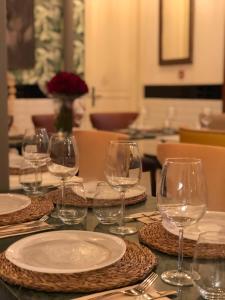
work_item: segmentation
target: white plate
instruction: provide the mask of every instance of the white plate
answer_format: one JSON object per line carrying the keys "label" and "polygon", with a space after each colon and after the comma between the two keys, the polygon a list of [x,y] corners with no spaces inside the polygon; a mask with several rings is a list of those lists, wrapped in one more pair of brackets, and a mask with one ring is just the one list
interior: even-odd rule
{"label": "white plate", "polygon": [[[83,183],[84,185],[86,197],[93,200],[96,192],[96,188],[99,181],[91,181],[89,182],[85,182]],[[131,188],[126,191],[125,196],[126,199],[139,196],[145,193],[146,191],[145,187],[141,186],[142,185],[138,185]],[[105,200],[114,200],[115,198],[115,191],[112,190],[112,196],[107,190],[107,192],[104,196],[104,192],[101,197]],[[118,194],[118,200],[119,198],[119,192]]]}
{"label": "white plate", "polygon": [[[193,240],[197,240],[200,233],[202,232],[211,231],[215,231],[219,232],[225,229],[225,213],[223,212],[207,211],[203,218],[198,221],[197,223],[192,225],[185,228],[184,229],[184,238],[190,239]],[[167,220],[163,220],[162,224],[166,230],[172,233],[172,234],[179,235],[177,227],[176,227]]]}
{"label": "white plate", "polygon": [[24,238],[14,243],[7,249],[5,254],[7,259],[17,266],[28,270],[47,273],[74,273],[88,271],[98,269],[112,264],[122,258],[126,250],[126,244],[121,238],[111,235],[101,233],[85,231],[66,230],[62,231],[56,231],[38,234]]}
{"label": "white plate", "polygon": [[29,197],[23,195],[17,194],[11,194],[7,193],[9,194],[0,194],[0,215],[2,215],[12,213],[23,209],[29,205],[30,205],[31,201]]}

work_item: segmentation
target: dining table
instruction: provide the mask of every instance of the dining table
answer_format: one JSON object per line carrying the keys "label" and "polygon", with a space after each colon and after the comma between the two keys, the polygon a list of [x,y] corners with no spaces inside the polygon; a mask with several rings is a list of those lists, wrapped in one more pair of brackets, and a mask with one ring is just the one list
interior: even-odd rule
{"label": "dining table", "polygon": [[[29,289],[19,286],[12,285],[0,279],[0,299],[7,300],[13,300],[17,299],[22,300],[71,300],[84,296],[85,294],[70,293],[46,292]],[[160,275],[163,271],[177,268],[177,256],[169,255],[152,249],[152,251],[156,256],[158,260],[158,263],[154,270],[159,276],[153,286],[158,290],[167,290],[176,289],[178,293],[177,296],[171,296],[171,299],[188,300],[202,299],[196,287],[194,286],[178,288],[165,283],[160,279]],[[75,225],[63,225],[57,228],[57,230],[83,230],[106,233],[109,233],[109,225],[104,225],[99,223],[91,208],[89,208],[86,219],[81,224]],[[154,211],[157,209],[156,198],[149,196],[147,196],[146,200],[137,204],[126,206],[126,215],[135,214],[133,213]],[[10,245],[28,235],[21,235],[0,239],[0,248],[1,252],[7,249]],[[138,234],[134,234],[123,237],[126,240],[139,244]],[[190,269],[192,258],[184,258],[184,265],[185,269]],[[142,222],[126,219],[139,229],[144,225]],[[54,223],[54,219],[49,217],[49,223]],[[135,299],[140,299],[140,297],[133,297]]]}

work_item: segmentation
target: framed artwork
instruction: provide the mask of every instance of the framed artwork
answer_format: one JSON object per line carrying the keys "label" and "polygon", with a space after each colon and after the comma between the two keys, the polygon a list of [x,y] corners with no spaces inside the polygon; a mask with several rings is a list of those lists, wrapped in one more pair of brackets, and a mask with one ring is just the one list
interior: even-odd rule
{"label": "framed artwork", "polygon": [[194,0],[160,0],[159,3],[159,65],[167,65],[192,63],[193,49],[193,30],[194,8]]}
{"label": "framed artwork", "polygon": [[34,25],[33,0],[7,0],[7,18],[6,39],[8,59],[8,69],[11,70],[22,69],[26,69],[33,68],[35,63],[34,52],[35,48],[34,33]]}

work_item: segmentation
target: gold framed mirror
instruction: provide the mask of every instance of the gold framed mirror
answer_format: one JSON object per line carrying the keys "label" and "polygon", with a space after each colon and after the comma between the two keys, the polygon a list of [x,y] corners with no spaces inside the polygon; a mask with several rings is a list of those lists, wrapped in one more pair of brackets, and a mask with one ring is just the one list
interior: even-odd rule
{"label": "gold framed mirror", "polygon": [[192,63],[193,53],[193,34],[194,4],[194,0],[159,0],[159,65],[185,64]]}

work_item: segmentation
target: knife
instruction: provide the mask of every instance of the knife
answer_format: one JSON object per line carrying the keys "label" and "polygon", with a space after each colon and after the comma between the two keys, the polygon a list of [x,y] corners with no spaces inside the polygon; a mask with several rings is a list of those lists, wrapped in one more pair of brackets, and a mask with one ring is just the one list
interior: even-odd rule
{"label": "knife", "polygon": [[[168,296],[173,295],[177,295],[177,291],[175,290],[167,290],[163,291],[154,291],[154,293],[157,293],[161,295],[153,296],[149,295],[151,294],[145,293],[141,295],[145,298],[144,299],[150,300],[159,299]],[[88,298],[88,300],[98,300],[108,298],[116,294],[116,292],[109,292],[98,296]],[[120,294],[125,294],[122,291],[118,291],[117,293]],[[136,298],[136,295],[132,295],[130,294],[128,295],[132,297],[135,296]]]}
{"label": "knife", "polygon": [[146,294],[148,293],[141,295],[145,298],[144,299],[150,300],[159,299],[164,297],[173,295],[177,295],[177,291],[175,290],[167,290],[163,291],[153,291],[159,294],[161,295],[153,296],[149,295],[151,294]]}
{"label": "knife", "polygon": [[57,228],[56,227],[56,225],[50,225],[46,223],[46,225],[44,225],[40,226],[40,225],[32,227],[26,227],[18,229],[12,229],[7,231],[1,232],[0,230],[0,239],[3,238],[7,238],[5,237],[20,235],[36,232],[48,230]]}

